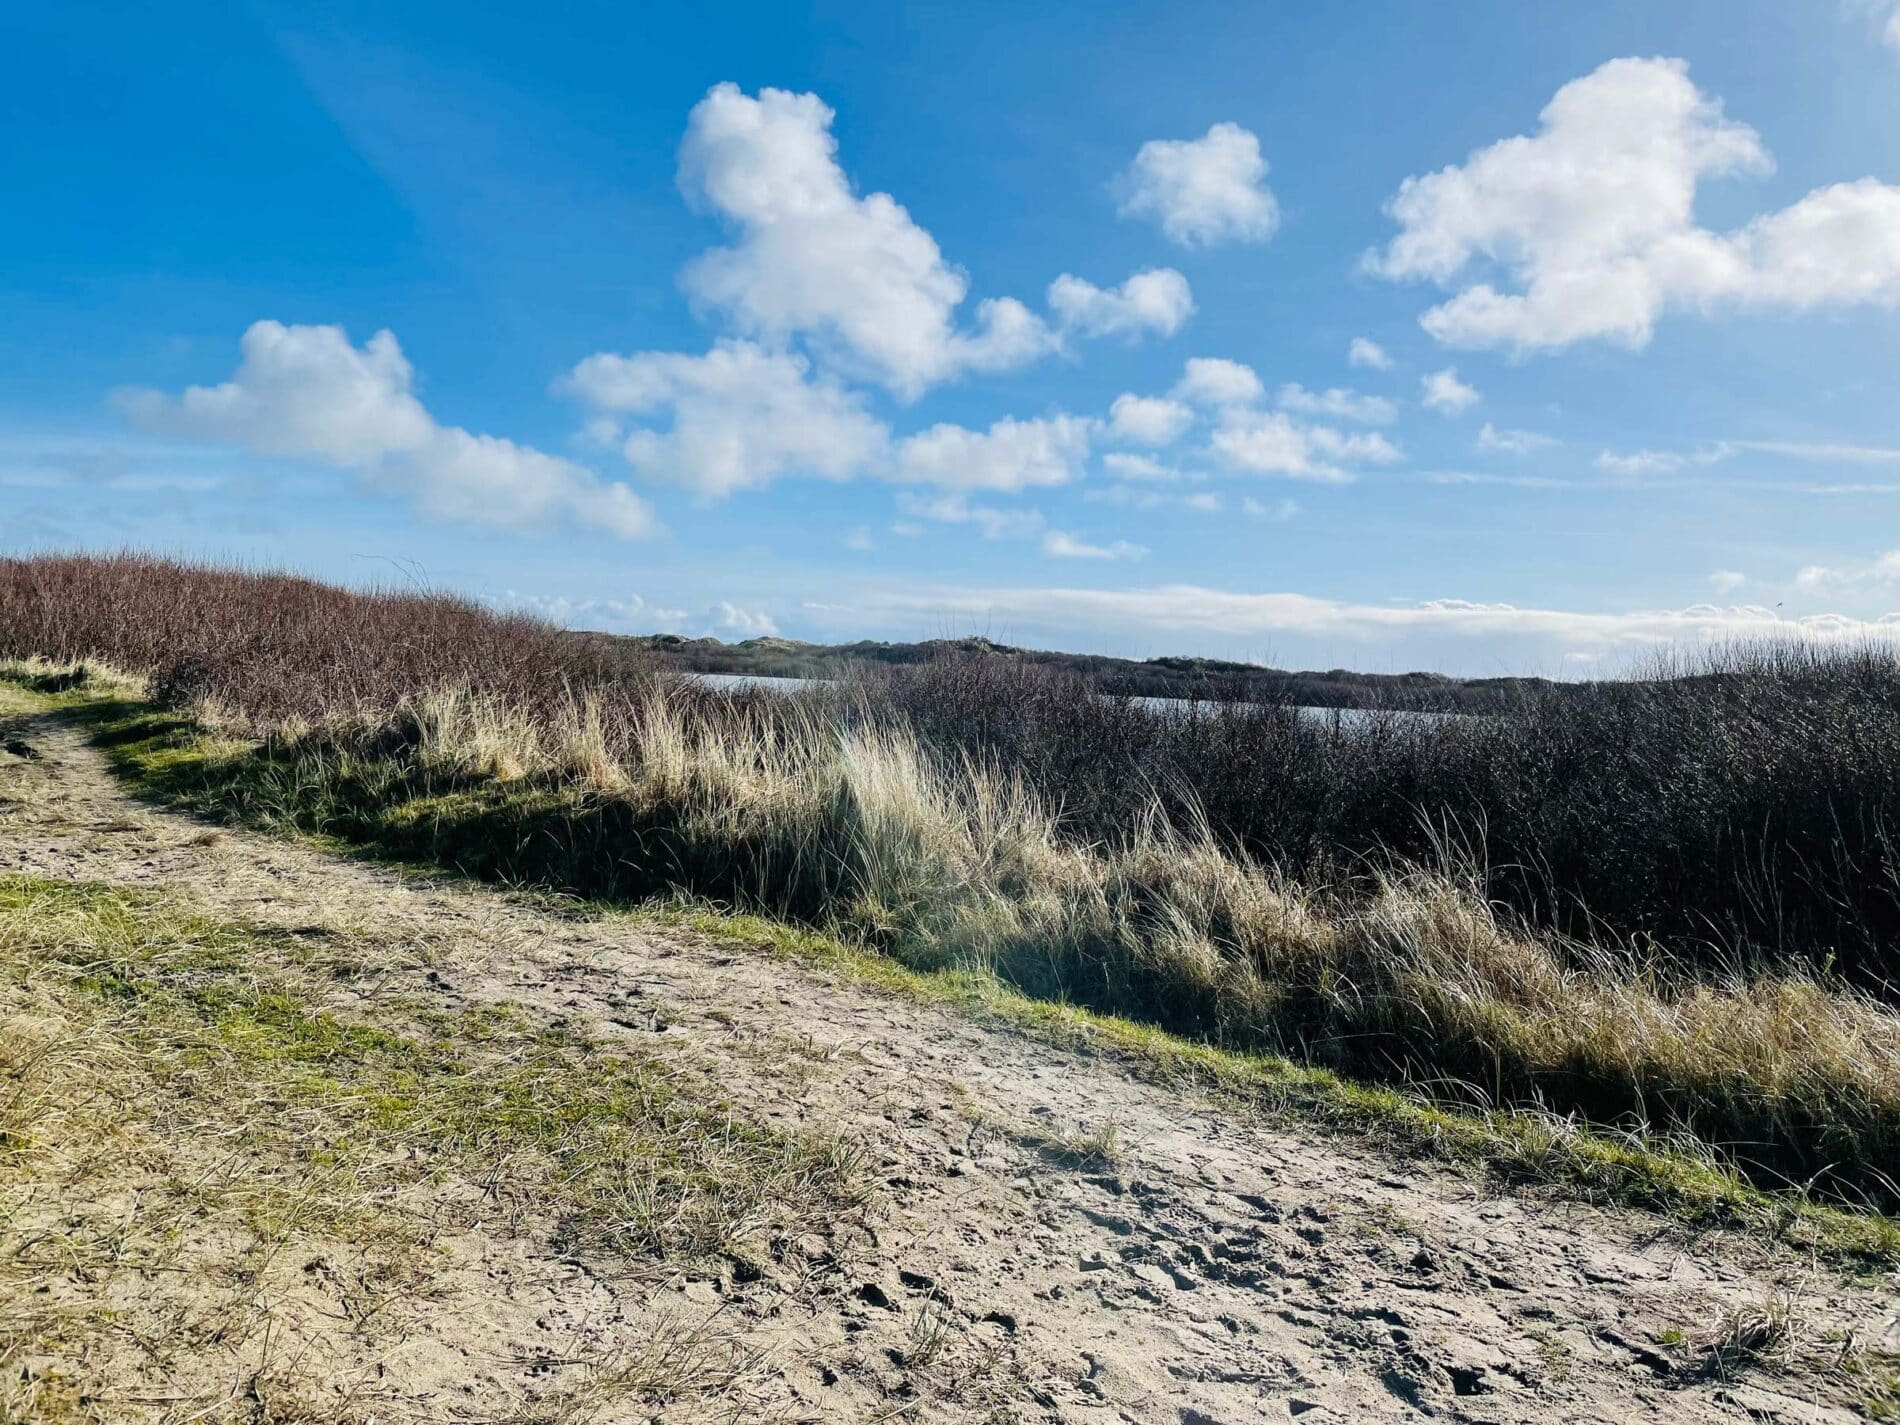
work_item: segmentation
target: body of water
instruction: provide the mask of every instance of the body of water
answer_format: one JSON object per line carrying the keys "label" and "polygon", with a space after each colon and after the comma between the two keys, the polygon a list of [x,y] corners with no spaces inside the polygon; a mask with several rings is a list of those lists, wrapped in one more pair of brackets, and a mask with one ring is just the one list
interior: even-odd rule
{"label": "body of water", "polygon": [[[826,685],[829,680],[740,674],[690,673],[685,676],[705,686],[721,690],[739,691],[755,689],[787,693]],[[1304,717],[1343,728],[1365,726],[1382,716],[1394,716],[1410,720],[1466,717],[1472,714],[1421,711],[1386,713],[1373,710],[1296,705],[1292,710]],[[1212,701],[1142,696],[1133,701],[1160,713],[1183,711],[1198,712],[1220,706]]]}

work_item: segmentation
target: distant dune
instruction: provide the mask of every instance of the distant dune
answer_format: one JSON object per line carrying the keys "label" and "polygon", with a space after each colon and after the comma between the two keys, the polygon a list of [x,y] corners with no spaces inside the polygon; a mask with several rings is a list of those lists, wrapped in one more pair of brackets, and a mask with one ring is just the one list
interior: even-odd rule
{"label": "distant dune", "polygon": [[585,631],[572,636],[608,650],[658,657],[666,666],[681,671],[780,677],[828,677],[854,665],[919,665],[951,657],[997,658],[1021,665],[1071,672],[1090,679],[1104,692],[1126,696],[1283,703],[1322,707],[1480,711],[1495,707],[1517,691],[1555,686],[1547,680],[1532,678],[1461,679],[1428,672],[1381,674],[1345,670],[1293,671],[1258,664],[1189,656],[1166,656],[1144,660],[1020,648],[977,637],[902,643],[863,640],[844,644],[822,644],[765,636],[734,643],[669,634],[632,637]]}

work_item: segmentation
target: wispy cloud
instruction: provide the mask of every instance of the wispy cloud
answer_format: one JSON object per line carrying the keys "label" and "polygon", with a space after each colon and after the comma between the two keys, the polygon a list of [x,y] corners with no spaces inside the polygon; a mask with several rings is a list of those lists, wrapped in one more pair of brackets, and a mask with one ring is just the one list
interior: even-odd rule
{"label": "wispy cloud", "polygon": [[1318,415],[1368,424],[1388,424],[1397,419],[1398,407],[1391,400],[1373,395],[1365,395],[1347,388],[1330,388],[1322,392],[1311,391],[1296,383],[1287,383],[1281,387],[1277,395],[1277,403],[1284,409],[1311,415]]}
{"label": "wispy cloud", "polygon": [[546,595],[508,590],[491,601],[504,608],[523,610],[566,627],[635,634],[663,632],[746,638],[777,635],[779,629],[773,617],[765,611],[723,599],[697,612],[653,603],[637,593],[621,598],[575,598],[563,595]]}
{"label": "wispy cloud", "polygon": [[1838,443],[1728,440],[1718,444],[1725,451],[1740,450],[1779,455],[1799,460],[1819,463],[1900,464],[1900,448]]}
{"label": "wispy cloud", "polygon": [[1043,552],[1051,557],[1098,560],[1125,560],[1143,558],[1148,552],[1145,547],[1123,540],[1102,544],[1090,543],[1065,531],[1051,530],[1044,537],[1042,543]]}
{"label": "wispy cloud", "polygon": [[1203,490],[1185,494],[1176,493],[1164,487],[1115,483],[1084,490],[1083,497],[1087,502],[1141,510],[1176,508],[1207,514],[1219,513],[1226,508],[1226,498],[1218,492]]}
{"label": "wispy cloud", "polygon": [[999,616],[1045,626],[1134,629],[1180,635],[1216,635],[1252,639],[1284,635],[1331,637],[1370,642],[1424,634],[1474,639],[1535,638],[1567,646],[1617,648],[1740,638],[1900,639],[1900,613],[1872,620],[1831,613],[1787,618],[1770,608],[1748,605],[1695,604],[1682,608],[1592,612],[1446,598],[1391,604],[1364,604],[1293,593],[1234,593],[1185,583],[1120,591],[1050,587],[953,588],[890,593],[893,607],[979,619]]}
{"label": "wispy cloud", "polygon": [[1448,486],[1493,486],[1535,489],[1612,488],[1604,481],[1583,481],[1559,477],[1455,471],[1431,471],[1422,473],[1421,478],[1427,483]]}
{"label": "wispy cloud", "polygon": [[1678,470],[1687,462],[1687,457],[1677,453],[1643,449],[1632,452],[1619,453],[1606,450],[1599,452],[1595,462],[1599,468],[1621,475],[1641,475],[1653,473],[1666,473]]}
{"label": "wispy cloud", "polygon": [[1102,467],[1109,474],[1119,479],[1144,482],[1171,483],[1201,480],[1203,476],[1160,462],[1149,456],[1124,452],[1114,452],[1102,456]]}
{"label": "wispy cloud", "polygon": [[1003,508],[973,504],[967,494],[956,492],[933,497],[899,492],[897,499],[898,510],[912,518],[938,523],[973,526],[988,540],[1031,539],[1043,531],[1045,523],[1043,515],[1033,508]]}
{"label": "wispy cloud", "polygon": [[1501,429],[1487,421],[1482,427],[1476,442],[1477,448],[1482,451],[1522,455],[1553,447],[1561,443],[1555,437],[1525,430]]}
{"label": "wispy cloud", "polygon": [[1243,498],[1241,505],[1243,512],[1252,519],[1276,522],[1285,522],[1295,517],[1301,508],[1291,497],[1273,501],[1260,501],[1250,496]]}

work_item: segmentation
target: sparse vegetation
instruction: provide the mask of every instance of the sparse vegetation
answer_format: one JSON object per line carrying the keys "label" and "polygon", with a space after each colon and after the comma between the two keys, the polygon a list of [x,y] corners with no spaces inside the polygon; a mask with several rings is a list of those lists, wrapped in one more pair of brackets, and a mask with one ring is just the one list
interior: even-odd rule
{"label": "sparse vegetation", "polygon": [[[481,1217],[511,1223],[555,1252],[608,1254],[629,1267],[748,1250],[834,1220],[863,1197],[857,1150],[848,1140],[755,1126],[676,1065],[604,1051],[584,1038],[506,1009],[447,1012],[377,990],[401,948],[321,926],[295,933],[209,922],[154,896],[18,876],[0,879],[0,974],[7,986],[0,1060],[0,1419],[92,1419],[81,1402],[176,1406],[164,1419],[340,1418],[297,1408],[297,1301],[313,1279],[335,1295],[352,1330],[426,1297],[443,1262],[441,1240]],[[722,1329],[680,1327],[629,1339],[624,1355],[551,1375],[544,1419],[579,1420],[586,1400],[720,1396],[753,1353]]]}
{"label": "sparse vegetation", "polygon": [[1705,1355],[1708,1370],[1729,1377],[1751,1362],[1787,1359],[1798,1349],[1798,1323],[1800,1319],[1800,1304],[1789,1291],[1775,1291],[1758,1300],[1732,1306],[1692,1343]]}
{"label": "sparse vegetation", "polygon": [[[211,814],[294,828],[483,876],[630,902],[685,892],[837,932],[920,969],[977,969],[1040,999],[1073,1001],[1231,1048],[1276,1050],[1458,1104],[1540,1107],[1601,1125],[1697,1142],[1760,1180],[1890,1204],[1900,1140],[1900,1017],[1823,966],[1843,942],[1811,939],[1769,964],[1758,941],[1630,939],[1611,912],[1592,939],[1559,933],[1560,864],[1546,856],[1529,901],[1500,891],[1514,874],[1444,856],[1443,839],[1497,806],[1524,826],[1565,826],[1582,882],[1611,865],[1637,882],[1658,855],[1680,863],[1671,894],[1717,873],[1747,815],[1802,872],[1760,858],[1761,875],[1791,876],[1843,918],[1855,897],[1886,896],[1885,804],[1900,757],[1900,674],[1874,654],[1758,661],[1742,674],[1631,685],[1475,724],[1375,724],[1351,734],[1311,728],[1278,709],[1229,709],[1205,718],[1156,717],[1074,685],[977,664],[937,665],[796,698],[728,697],[590,666],[539,668],[538,627],[507,619],[469,645],[508,651],[493,670],[473,670],[476,654],[430,646],[410,675],[381,655],[351,684],[315,624],[402,644],[404,608],[442,640],[481,611],[433,600],[367,596],[144,562],[18,561],[0,572],[0,651],[110,661],[152,674],[170,717],[95,701],[90,715],[142,786]],[[1389,820],[1414,796],[1437,821],[1441,850],[1427,873],[1406,838],[1379,852],[1327,831],[1325,851],[1291,851],[1257,828],[1379,804]],[[186,656],[169,662],[147,627],[133,643],[113,633],[159,603]],[[1798,829],[1818,818],[1843,828],[1824,867]],[[1885,942],[1876,908],[1855,913],[1863,961]],[[1703,816],[1719,825],[1720,856],[1681,841]],[[1809,711],[1759,750],[1746,738],[1798,707]],[[322,646],[322,680],[293,665],[307,646]],[[1614,793],[1603,767],[1620,767],[1631,785]],[[1743,762],[1715,779],[1716,755]]]}
{"label": "sparse vegetation", "polygon": [[1884,1422],[1900,1420],[1900,1373],[1895,1373],[1874,1383],[1861,1403],[1862,1412],[1870,1420]]}
{"label": "sparse vegetation", "polygon": [[[374,1024],[322,1004],[292,971],[314,957],[306,937],[204,923],[148,898],[99,888],[0,878],[0,951],[16,975],[60,999],[91,995],[114,1009],[113,1033],[142,1047],[141,1063],[161,1063],[175,1086],[206,1102],[241,1091],[258,1120],[269,1125],[283,1108],[319,1120],[298,1146],[340,1172],[361,1156],[378,1161],[397,1148],[421,1154],[436,1172],[482,1180],[507,1163],[496,1189],[546,1202],[553,1193],[571,1242],[640,1257],[723,1252],[826,1215],[854,1197],[854,1150],[846,1142],[759,1130],[655,1060],[606,1053],[574,1033],[541,1025],[505,1008],[445,1015],[423,1004],[380,1004]],[[28,1092],[9,1108],[9,1138],[30,1143],[35,1072],[30,1062],[13,1076]],[[352,972],[330,946],[314,953],[335,974]]]}

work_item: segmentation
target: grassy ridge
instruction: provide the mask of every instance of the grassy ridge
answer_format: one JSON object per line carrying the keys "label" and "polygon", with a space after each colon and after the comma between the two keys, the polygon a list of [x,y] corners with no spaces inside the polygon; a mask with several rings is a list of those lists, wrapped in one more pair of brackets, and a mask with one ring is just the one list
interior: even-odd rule
{"label": "grassy ridge", "polygon": [[[1502,1177],[1607,1201],[1651,1208],[1694,1224],[1766,1233],[1843,1264],[1885,1266],[1900,1261],[1900,1224],[1880,1214],[1836,1209],[1803,1193],[1762,1191],[1702,1145],[1639,1134],[1608,1133],[1559,1115],[1434,1103],[1417,1092],[1365,1083],[1273,1054],[1248,1053],[1182,1038],[1146,1023],[1021,994],[985,972],[963,967],[921,972],[879,952],[769,919],[664,904],[636,914],[859,980],[883,991],[950,1008],[1072,1048],[1113,1056],[1144,1079],[1237,1097],[1256,1111],[1287,1115],[1373,1140],[1382,1149],[1478,1164]],[[424,806],[390,818],[403,834],[379,840],[366,823],[350,824],[327,815],[327,778],[305,782],[302,815],[285,799],[282,785],[257,778],[259,749],[206,735],[187,719],[123,697],[71,688],[66,677],[28,679],[65,688],[51,699],[85,722],[125,778],[148,797],[217,818],[235,818],[275,830],[326,828],[328,835],[353,834],[340,845],[387,856],[426,856],[431,843],[416,840],[413,829],[429,820]],[[492,847],[492,834],[474,843]]]}
{"label": "grassy ridge", "polygon": [[[1418,719],[1379,715],[1338,729],[1272,705],[1229,704],[1197,714],[1164,716],[1060,667],[1028,667],[1018,657],[964,654],[910,667],[857,666],[847,689],[794,699],[793,719],[877,716],[944,756],[1001,768],[1055,810],[1069,839],[1125,845],[1156,811],[1178,833],[1212,829],[1222,846],[1305,885],[1329,885],[1363,868],[1440,863],[1450,847],[1483,898],[1537,929],[1584,940],[1652,943],[1712,974],[1808,967],[1891,998],[1900,982],[1900,664],[1893,647],[1807,646],[1725,650],[1630,681],[1500,688],[1485,717]],[[161,700],[214,710],[253,731],[381,717],[427,691],[470,691],[550,727],[577,701],[597,704],[590,736],[607,762],[639,760],[637,708],[657,675],[636,650],[428,593],[352,592],[304,579],[146,558],[0,558],[0,656],[98,661],[152,675]],[[729,700],[703,697],[690,716],[716,724]]]}
{"label": "grassy ridge", "polygon": [[[1808,937],[1800,954],[1616,932],[1636,901],[1612,893],[1596,936],[1565,936],[1499,885],[1621,878],[1698,915],[1729,853],[1743,811],[1773,845],[1726,898],[1746,908],[1765,884],[1788,925],[1817,923],[1780,878],[1854,928],[1865,959],[1882,955],[1886,801],[1900,781],[1900,676],[1874,653],[1758,656],[1750,671],[1572,695],[1562,716],[1376,725],[1346,737],[1270,707],[1172,719],[990,662],[958,662],[872,677],[800,698],[729,698],[634,671],[558,661],[572,639],[458,603],[130,560],[0,561],[0,651],[128,658],[189,727],[229,734],[230,756],[139,741],[138,775],[209,812],[321,832],[408,859],[625,902],[686,893],[836,933],[920,970],[975,970],[1035,998],[1079,1004],[1224,1048],[1278,1053],[1464,1105],[1536,1106],[1609,1127],[1692,1138],[1767,1185],[1796,1181],[1847,1198],[1891,1204],[1900,1145],[1900,1016],[1829,969],[1845,942]],[[1466,796],[1536,830],[1545,860],[1426,874],[1401,837],[1356,854],[1342,832],[1318,837],[1331,851],[1278,855],[1266,830],[1316,818],[1378,826],[1395,798],[1440,818],[1425,848],[1455,837]]]}
{"label": "grassy ridge", "polygon": [[1483,1117],[1417,1107],[1421,1086],[1447,1107],[1531,1103],[1716,1147],[1720,1157],[1778,1184],[1800,1165],[1823,1186],[1878,1199],[1896,1115],[1891,1085],[1900,1057],[1894,1022],[1870,1007],[1799,981],[1759,982],[1738,991],[1691,985],[1670,993],[1607,961],[1594,976],[1566,969],[1552,951],[1511,937],[1479,905],[1440,882],[1395,883],[1355,912],[1303,902],[1259,869],[1240,867],[1201,848],[1156,843],[1117,862],[1082,854],[1024,828],[1024,808],[995,787],[977,798],[990,819],[981,839],[958,841],[978,810],[891,747],[802,768],[762,771],[785,751],[769,741],[746,764],[730,736],[695,752],[688,740],[655,757],[641,783],[623,769],[605,792],[601,769],[555,771],[517,727],[458,725],[456,707],[437,705],[433,722],[400,748],[388,728],[250,744],[205,739],[188,720],[111,700],[75,700],[123,771],[146,791],[216,817],[323,834],[405,860],[444,865],[494,881],[554,886],[600,898],[635,901],[684,889],[841,932],[915,970],[977,970],[979,980],[1157,1025],[1209,1046],[1281,1051],[1410,1090],[1354,1089],[1323,1073],[1306,1081],[1282,1061],[1245,1056],[1206,1063],[1280,1063],[1275,1092],[1292,1092],[1317,1117],[1378,1124],[1412,1145],[1436,1138],[1519,1172],[1551,1171],[1625,1197],[1708,1208],[1740,1186],[1707,1162],[1677,1171],[1638,1148],[1548,1125],[1507,1131]]}
{"label": "grassy ridge", "polygon": [[1205,821],[1225,844],[1306,884],[1329,884],[1364,867],[1455,861],[1477,879],[1480,894],[1528,925],[1581,939],[1653,942],[1713,973],[1806,965],[1889,996],[1900,983],[1900,661],[1892,646],[1735,648],[1660,665],[1646,679],[1555,688],[1524,685],[1484,717],[1426,719],[1374,713],[1340,728],[1275,707],[1237,704],[1166,716],[1124,700],[1095,697],[1086,683],[975,658],[867,677],[874,701],[931,746],[1007,766],[1063,814],[1069,835],[1112,843],[1125,840],[1154,806],[1177,827]]}
{"label": "grassy ridge", "polygon": [[[1003,768],[1060,815],[1066,837],[1125,844],[1156,809],[1178,832],[1210,827],[1224,846],[1304,884],[1328,885],[1368,865],[1437,864],[1449,848],[1477,879],[1479,894],[1529,925],[1578,939],[1653,942],[1710,972],[1807,967],[1892,998],[1900,981],[1900,662],[1886,646],[1729,649],[1623,682],[1499,687],[1484,717],[1417,719],[1380,715],[1338,729],[1279,707],[1238,703],[1167,717],[1060,666],[1028,666],[1018,657],[965,652],[916,666],[859,665],[847,671],[849,689],[801,697],[810,716],[852,716],[866,708],[941,754]],[[407,698],[445,689],[492,697],[545,726],[577,699],[598,702],[596,742],[611,761],[637,760],[638,721],[628,716],[657,676],[638,651],[434,594],[348,591],[297,578],[136,558],[0,558],[0,656],[95,660],[153,675],[161,700],[212,708],[253,730],[386,715]],[[692,716],[717,721],[728,700],[705,698]]]}

